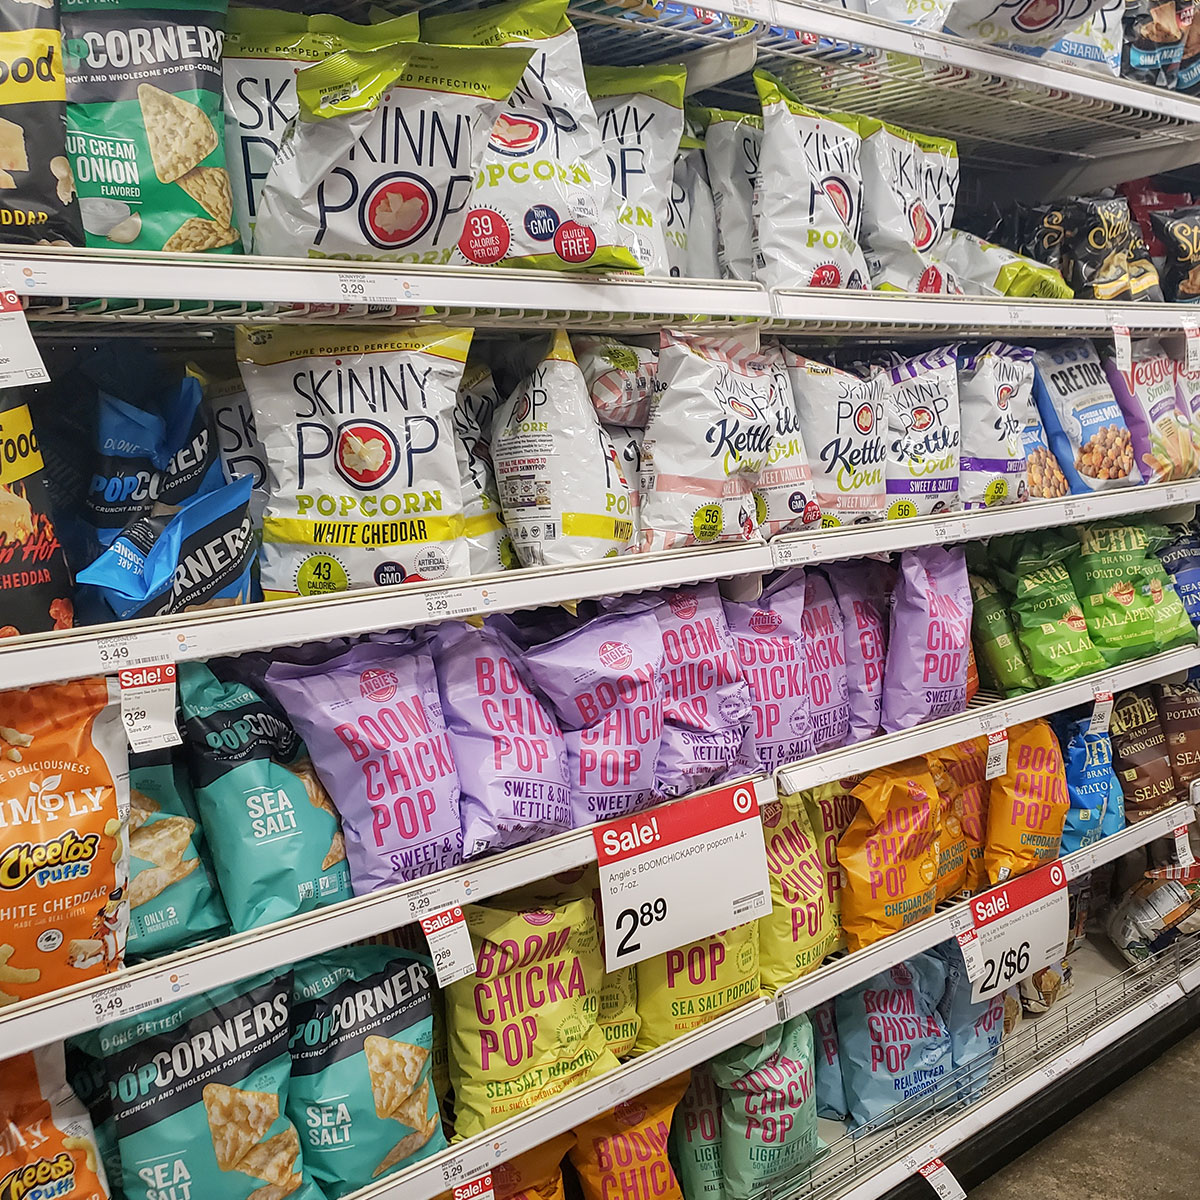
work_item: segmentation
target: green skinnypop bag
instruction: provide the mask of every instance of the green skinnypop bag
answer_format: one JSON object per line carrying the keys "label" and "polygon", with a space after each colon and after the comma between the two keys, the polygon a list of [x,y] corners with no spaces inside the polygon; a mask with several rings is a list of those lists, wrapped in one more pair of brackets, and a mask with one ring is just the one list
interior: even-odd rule
{"label": "green skinnypop bag", "polygon": [[130,916],[127,955],[145,958],[221,936],[228,931],[229,921],[208,865],[201,852],[203,834],[184,765],[173,761],[169,752],[156,751],[130,758]]}
{"label": "green skinnypop bag", "polygon": [[818,1149],[813,1028],[804,1013],[767,1032],[761,1045],[739,1044],[715,1058],[709,1065],[721,1094],[722,1128],[722,1164],[726,1196],[731,1200],[745,1200],[766,1190],[769,1183],[802,1167],[816,1157]]}
{"label": "green skinnypop bag", "polygon": [[973,605],[972,620],[975,652],[980,672],[1009,698],[1035,689],[1037,684],[1025,660],[1008,607],[1007,598],[995,582],[983,575],[971,573],[969,577]]}
{"label": "green skinnypop bag", "polygon": [[67,144],[88,246],[192,253],[213,250],[232,254],[240,239],[234,224],[231,184],[225,161],[221,47],[225,26],[227,0],[61,0],[63,56],[67,74]]}
{"label": "green skinnypop bag", "polygon": [[724,1181],[722,1169],[722,1134],[720,1097],[708,1065],[702,1065],[692,1069],[689,1086],[675,1111],[671,1131],[670,1158],[685,1197],[689,1200],[724,1200]]}
{"label": "green skinnypop bag", "polygon": [[234,929],[240,932],[351,897],[352,893],[342,834],[333,805],[313,769],[303,742],[289,725],[247,685],[220,682],[203,663],[183,663],[178,674],[186,744],[197,803],[223,897]]}
{"label": "green skinnypop bag", "polygon": [[1148,545],[1144,532],[1137,526],[1104,523],[1076,529],[1079,543],[1067,557],[1066,564],[1094,646],[1110,666],[1144,657],[1155,650],[1154,603],[1142,580]]}
{"label": "green skinnypop bag", "polygon": [[304,1169],[297,1129],[284,1114],[289,1084],[289,1003],[293,977],[290,970],[273,979],[264,974],[105,1026],[100,1033],[127,1200],[160,1200],[168,1196],[230,1200],[291,1196],[293,1200],[322,1200]]}
{"label": "green skinnypop bag", "polygon": [[304,961],[295,967],[291,1047],[292,1071],[286,1113],[303,1133],[305,1165],[327,1199],[333,1200],[447,1147],[432,1079],[434,973],[428,959],[402,950],[373,945],[345,947]]}

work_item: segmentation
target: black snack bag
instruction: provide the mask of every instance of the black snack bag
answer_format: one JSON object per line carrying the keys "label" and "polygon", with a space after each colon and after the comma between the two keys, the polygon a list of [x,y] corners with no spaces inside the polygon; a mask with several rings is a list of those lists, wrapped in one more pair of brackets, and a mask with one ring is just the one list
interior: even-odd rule
{"label": "black snack bag", "polygon": [[0,242],[83,246],[83,232],[74,179],[66,154],[65,75],[62,60],[57,3],[0,0],[0,125]]}
{"label": "black snack bag", "polygon": [[1151,258],[1150,252],[1137,222],[1132,220],[1128,265],[1132,297],[1135,301],[1162,302],[1163,296],[1158,270]]}
{"label": "black snack bag", "polygon": [[1019,242],[1013,246],[1016,251],[1062,271],[1064,240],[1066,236],[1065,206],[1052,204],[1032,207],[1020,206]]}
{"label": "black snack bag", "polygon": [[1200,303],[1200,207],[1187,207],[1168,212],[1151,212],[1150,217],[1155,230],[1165,247],[1166,260],[1163,276],[1163,291],[1168,302]]}
{"label": "black snack bag", "polygon": [[1132,299],[1129,259],[1131,244],[1131,214],[1127,202],[1122,198],[1097,199],[1087,198],[1072,201],[1066,211],[1068,263],[1064,265],[1064,274],[1078,298],[1111,301]]}
{"label": "black snack bag", "polygon": [[1122,51],[1122,76],[1153,86],[1174,88],[1183,54],[1186,35],[1192,19],[1192,0],[1134,0],[1126,5],[1124,20],[1124,39]]}

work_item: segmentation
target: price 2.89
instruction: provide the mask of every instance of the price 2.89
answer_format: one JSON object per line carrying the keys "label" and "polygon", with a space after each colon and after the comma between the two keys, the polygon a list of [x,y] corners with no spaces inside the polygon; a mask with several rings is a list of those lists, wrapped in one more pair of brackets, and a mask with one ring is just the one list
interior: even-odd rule
{"label": "price 2.89", "polygon": [[651,901],[645,902],[638,908],[627,908],[618,913],[615,923],[616,930],[624,932],[616,951],[617,957],[640,951],[642,943],[631,940],[640,928],[648,927],[666,919],[668,911],[667,901],[663,896]]}
{"label": "price 2.89", "polygon": [[988,958],[984,960],[985,975],[981,991],[986,992],[1001,985],[1010,985],[1028,974],[1030,959],[1030,945],[1028,941],[1023,941],[1018,945],[1006,947],[1001,954],[994,958]]}

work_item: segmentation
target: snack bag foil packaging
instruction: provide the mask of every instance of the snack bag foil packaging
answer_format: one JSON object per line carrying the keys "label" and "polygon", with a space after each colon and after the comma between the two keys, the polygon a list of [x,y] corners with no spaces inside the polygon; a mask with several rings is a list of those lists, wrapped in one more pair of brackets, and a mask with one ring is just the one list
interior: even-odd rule
{"label": "snack bag foil packaging", "polygon": [[922,759],[874,770],[852,792],[862,804],[838,846],[838,860],[846,882],[841,895],[843,925],[849,950],[855,951],[930,915],[934,908],[938,863],[939,816],[942,802],[932,775]]}
{"label": "snack bag foil packaging", "polygon": [[1161,682],[1157,686],[1157,706],[1173,774],[1181,793],[1200,775],[1200,684],[1190,674],[1188,679],[1180,683]]}
{"label": "snack bag foil packaging", "polygon": [[[129,821],[128,757],[119,711],[116,681],[99,677],[0,693],[0,861],[9,911],[0,946],[0,1007],[115,971],[122,965],[128,927]],[[60,872],[39,870],[38,863],[74,863],[67,879]]]}
{"label": "snack bag foil packaging", "polygon": [[429,960],[392,947],[357,945],[334,950],[302,962],[295,966],[291,1021],[291,1078],[286,1101],[286,1114],[302,1134],[305,1165],[324,1196],[333,1200],[445,1148],[438,1103],[431,1086],[434,975]]}
{"label": "snack bag foil packaging", "polygon": [[1050,47],[1065,35],[1072,34],[1097,14],[1103,6],[1103,0],[1078,0],[1072,5],[1042,6],[1030,0],[1016,6],[1001,0],[954,0],[947,15],[946,29],[972,41],[1001,46],[1029,45]]}
{"label": "snack bag foil packaging", "polygon": [[1130,963],[1137,965],[1146,961],[1170,945],[1182,935],[1192,934],[1200,930],[1200,882],[1164,879],[1143,879],[1123,896],[1108,915],[1106,926],[1110,939]]}
{"label": "snack bag foil packaging", "polygon": [[647,276],[671,275],[666,235],[675,158],[683,131],[683,108],[686,71],[683,66],[657,65],[646,67],[591,67],[586,71],[587,89],[594,103],[610,171],[612,185],[624,200],[617,215],[630,249]]}
{"label": "snack bag foil packaging", "polygon": [[1021,434],[1027,462],[1029,494],[1032,499],[1053,499],[1065,497],[1070,491],[1070,486],[1053,452],[1036,404],[1031,396],[1030,402],[1026,405]]}
{"label": "snack bag foil packaging", "polygon": [[1155,553],[1173,582],[1175,589],[1193,624],[1200,624],[1200,538],[1192,528],[1176,529],[1170,531],[1175,535],[1173,540],[1156,548]]}
{"label": "snack bag foil packaging", "polygon": [[455,1098],[456,1136],[469,1137],[618,1066],[595,1019],[604,972],[596,914],[592,896],[546,901],[514,894],[463,908],[476,960],[476,973],[451,984],[446,990],[451,1074]]}
{"label": "snack bag foil packaging", "polygon": [[267,672],[267,683],[307,745],[319,775],[341,817],[354,892],[357,896],[389,884],[408,882],[461,863],[463,839],[459,809],[460,788],[455,759],[447,732],[433,662],[424,645],[402,647],[379,642],[359,644],[335,658],[313,665],[278,662]]}
{"label": "snack bag foil packaging", "polygon": [[485,8],[422,19],[421,36],[425,41],[467,47],[461,68],[469,81],[477,78],[480,47],[499,47],[531,52],[526,69],[497,115],[476,175],[456,260],[461,263],[561,270],[641,269],[618,220],[618,201],[612,189],[599,122],[586,90],[577,34],[566,16],[567,0],[514,0]]}
{"label": "snack bag foil packaging", "polygon": [[1184,797],[1185,790],[1180,788],[1174,774],[1154,694],[1148,685],[1121,692],[1115,697],[1110,730],[1114,768],[1121,785],[1127,821],[1132,824],[1169,807]]}
{"label": "snack bag foil packaging", "polygon": [[725,110],[688,108],[688,116],[704,129],[704,154],[716,213],[718,237],[718,259],[723,277],[746,281],[754,280],[754,242],[753,195],[759,178],[761,149],[764,131],[761,116]]}
{"label": "snack bag foil packaging", "polygon": [[811,471],[782,348],[777,344],[762,347],[771,370],[771,420],[773,428],[769,454],[754,493],[757,522],[763,537],[771,538],[780,533],[819,528],[822,515],[815,498]]}
{"label": "snack bag foil packaging", "polygon": [[[186,744],[196,800],[233,928],[238,932],[306,912],[349,897],[352,889],[343,837],[333,806],[297,733],[249,686],[236,682],[222,683],[204,663],[183,663],[178,671]],[[170,874],[169,852],[187,832],[175,824],[156,836],[150,826],[149,838],[160,872]]]}
{"label": "snack bag foil packaging", "polygon": [[469,565],[452,420],[471,332],[432,326],[408,333],[358,329],[315,330],[301,327],[238,328],[238,357],[260,437],[268,455],[270,496],[264,518],[261,578],[264,599],[331,594],[349,589],[467,575]]}
{"label": "snack bag foil packaging", "polygon": [[860,139],[854,118],[823,114],[802,105],[789,90],[766,72],[754,71],[754,81],[763,108],[762,169],[753,191],[754,277],[769,288],[827,287],[861,290],[869,287],[867,265],[857,239],[862,213],[862,182],[859,161]]}
{"label": "snack bag foil packaging", "polygon": [[724,1185],[721,1158],[722,1133],[720,1096],[708,1063],[692,1068],[689,1085],[675,1111],[671,1132],[672,1159],[684,1194],[690,1200],[724,1200]]}
{"label": "snack bag foil packaging", "polygon": [[312,15],[264,8],[234,7],[229,11],[222,63],[226,126],[226,143],[237,224],[248,244],[254,229],[260,192],[289,124],[300,111],[295,78],[300,69],[347,48],[362,50],[417,39],[419,22],[415,12],[371,25],[358,25],[329,14]]}
{"label": "snack bag foil packaging", "polygon": [[852,743],[874,736],[880,728],[889,620],[888,611],[895,573],[888,565],[865,559],[846,563],[828,563],[823,570],[831,585],[843,618],[847,684],[850,708],[846,742]]}
{"label": "snack bag foil packaging", "polygon": [[1120,785],[1113,768],[1112,744],[1109,733],[1090,733],[1090,713],[1077,719],[1061,715],[1053,721],[1063,747],[1065,772],[1071,807],[1064,828],[1060,852],[1065,855],[1100,840],[1110,803],[1118,806],[1123,817],[1123,799]]}
{"label": "snack bag foil packaging", "polygon": [[681,150],[676,160],[672,191],[671,219],[667,231],[672,275],[702,279],[717,279],[721,277],[717,213],[705,157],[703,141],[685,135],[681,140]]}
{"label": "snack bag foil packaging", "polygon": [[[100,1193],[100,1199],[123,1200],[122,1180],[123,1172],[116,1140],[108,1078],[99,1048],[99,1029],[79,1034],[64,1041],[62,1049],[65,1062],[66,1080],[75,1096],[86,1108],[92,1128],[92,1135],[103,1171],[106,1190]],[[10,1060],[4,1066],[21,1064],[23,1078],[29,1078],[27,1065],[18,1058]],[[5,1087],[4,1095],[17,1095],[16,1090]]]}
{"label": "snack bag foil packaging", "polygon": [[522,566],[562,565],[616,555],[628,547],[633,535],[631,492],[610,438],[598,420],[566,332],[558,329],[537,364],[494,415],[490,447],[506,526]]}
{"label": "snack bag foil packaging", "polygon": [[1105,522],[1077,527],[1074,531],[1079,539],[1079,547],[1068,556],[1066,563],[1093,645],[1109,666],[1143,657],[1155,651],[1154,602],[1150,594],[1145,571],[1148,564],[1148,540],[1143,527]]}
{"label": "snack bag foil packaging", "polygon": [[562,1169],[563,1161],[575,1143],[575,1133],[570,1131],[541,1144],[491,1169],[495,1200],[566,1200]]}
{"label": "snack bag foil packaging", "polygon": [[1059,743],[1047,721],[1039,720],[1010,727],[1006,771],[990,782],[984,859],[988,882],[993,885],[1028,872],[1058,857],[1065,819],[1071,803]]}
{"label": "snack bag foil packaging", "polygon": [[961,420],[954,347],[946,347],[903,362],[884,371],[884,402],[888,416],[889,438],[887,464],[887,517],[893,519],[951,511],[959,506]]}
{"label": "snack bag foil packaging", "polygon": [[64,190],[74,181],[88,246],[191,253],[213,250],[231,254],[241,238],[234,224],[231,186],[225,158],[221,52],[227,10],[226,0],[195,0],[182,11],[167,0],[61,0],[63,61],[67,72],[67,151],[71,161],[66,171],[52,171]]}
{"label": "snack bag foil packaging", "polygon": [[1183,478],[1192,473],[1193,452],[1190,427],[1182,423],[1177,401],[1176,366],[1158,338],[1143,338],[1133,342],[1131,370],[1128,378],[1121,372],[1114,358],[1105,359],[1104,369],[1129,431],[1136,463],[1143,482],[1152,483]]}
{"label": "snack bag foil packaging", "polygon": [[[364,50],[344,50],[301,71],[297,77],[298,117],[288,127],[261,189],[254,235],[254,252],[267,255],[426,263],[449,263],[465,227],[474,182],[485,156],[489,129],[530,58],[527,47],[463,48],[409,43]],[[487,234],[496,239],[489,220]]]}
{"label": "snack bag foil packaging", "polygon": [[274,977],[260,975],[102,1027],[99,1040],[113,1095],[113,1109],[127,1200],[158,1200],[160,1179],[169,1187],[171,1175],[190,1182],[196,1195],[218,1195],[235,1200],[264,1200],[266,1195],[289,1195],[298,1200],[319,1200],[321,1194],[305,1171],[298,1129],[284,1114],[289,1088],[289,1009],[293,974],[289,971]]}
{"label": "snack bag foil packaging", "polygon": [[598,418],[606,426],[645,428],[658,372],[658,351],[608,336],[574,335],[571,344]]}
{"label": "snack bag foil packaging", "polygon": [[958,290],[954,283],[930,256],[953,222],[959,171],[957,146],[953,141],[919,134],[866,117],[858,117],[858,130],[862,139],[863,215],[861,234],[873,288],[906,292],[945,293]]}
{"label": "snack bag foil packaging", "polygon": [[517,647],[495,626],[449,622],[436,627],[432,644],[443,714],[461,785],[460,810],[465,858],[545,838],[572,828],[568,759],[560,725],[525,680]]}
{"label": "snack bag foil packaging", "polygon": [[6,242],[83,245],[83,232],[74,176],[66,154],[65,102],[66,86],[57,0],[30,4],[10,0],[0,8],[0,57],[8,66],[0,95],[0,112],[4,120],[0,162],[5,187],[0,195],[0,232]]}
{"label": "snack bag foil packaging", "polygon": [[942,959],[947,968],[947,985],[938,1009],[950,1036],[952,1064],[955,1075],[955,1085],[960,1099],[970,1102],[978,1097],[987,1081],[1004,1033],[1006,992],[1002,992],[983,1002],[972,1002],[973,985],[957,941],[950,940],[934,948],[933,953]]}
{"label": "snack bag foil packaging", "polygon": [[499,494],[490,448],[494,416],[501,403],[488,366],[467,362],[452,419],[462,492],[464,519],[464,536],[468,546],[469,572],[472,576],[496,572],[514,565],[514,551],[503,522]]}
{"label": "snack bag foil packaging", "polygon": [[1200,241],[1196,238],[1200,227],[1200,207],[1185,207],[1169,212],[1151,214],[1151,221],[1165,248],[1166,261],[1163,276],[1164,297],[1167,301],[1179,303],[1195,303],[1200,300]]}
{"label": "snack bag foil packaging", "polygon": [[226,479],[232,482],[246,476],[250,476],[252,489],[249,510],[256,537],[261,537],[262,516],[267,502],[267,456],[257,433],[252,408],[239,372],[212,373],[193,363],[188,363],[187,374],[200,382],[206,409],[215,433],[217,453]]}
{"label": "snack bag foil packaging", "polygon": [[989,786],[986,776],[987,738],[979,737],[952,746],[937,752],[937,758],[950,780],[948,787],[950,795],[948,807],[958,819],[966,839],[966,869],[964,890],[973,895],[985,886],[984,852]]}
{"label": "snack bag foil packaging", "polygon": [[935,265],[941,268],[967,295],[1027,297],[1050,299],[1073,299],[1074,293],[1057,269],[958,229],[951,228],[930,254]]}
{"label": "snack bag foil packaging", "polygon": [[1135,459],[1131,435],[1092,343],[1083,340],[1058,344],[1035,353],[1034,399],[1055,456],[1072,493],[1080,494],[1143,482]]}
{"label": "snack bag foil packaging", "polygon": [[768,463],[774,435],[771,364],[758,350],[756,333],[705,337],[663,330],[658,381],[651,403],[643,452],[641,495],[642,549],[651,550],[752,539],[757,523],[754,489]]}
{"label": "snack bag foil packaging", "polygon": [[959,493],[964,509],[986,508],[1026,500],[1028,493],[1026,452],[1022,436],[1025,412],[1031,402],[1033,378],[1032,350],[994,341],[978,351],[958,354],[957,378],[962,434]]}
{"label": "snack bag foil packaging", "polygon": [[980,662],[981,673],[1008,698],[1033,690],[1037,685],[1026,661],[1009,610],[1007,598],[995,582],[983,575],[970,573],[969,579],[972,602],[973,646]]}
{"label": "snack bag foil packaging", "polygon": [[861,777],[853,776],[808,789],[802,795],[811,828],[818,844],[818,854],[825,879],[825,898],[833,921],[835,939],[830,951],[845,949],[842,921],[841,893],[845,885],[844,875],[839,865],[838,843],[858,812],[859,801],[853,794],[853,788],[861,781]]}

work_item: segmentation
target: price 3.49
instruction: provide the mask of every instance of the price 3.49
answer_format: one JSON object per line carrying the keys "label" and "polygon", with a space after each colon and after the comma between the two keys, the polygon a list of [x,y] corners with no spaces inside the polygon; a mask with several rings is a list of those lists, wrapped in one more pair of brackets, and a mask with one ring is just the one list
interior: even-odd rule
{"label": "price 3.49", "polygon": [[667,901],[663,896],[644,903],[638,908],[626,908],[619,912],[615,921],[616,930],[624,932],[616,951],[618,957],[624,955],[640,951],[642,943],[631,940],[639,929],[647,927],[666,919],[668,911]]}
{"label": "price 3.49", "polygon": [[1030,962],[1030,942],[1024,941],[1017,946],[1009,946],[996,958],[988,958],[984,960],[985,975],[981,991],[986,992],[1001,985],[1010,985],[1028,974]]}

